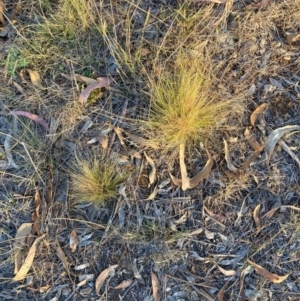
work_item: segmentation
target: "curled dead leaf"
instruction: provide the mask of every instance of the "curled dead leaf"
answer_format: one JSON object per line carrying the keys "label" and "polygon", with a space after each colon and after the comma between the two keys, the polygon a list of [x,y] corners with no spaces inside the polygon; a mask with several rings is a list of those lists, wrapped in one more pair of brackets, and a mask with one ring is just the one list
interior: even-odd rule
{"label": "curled dead leaf", "polygon": [[258,116],[266,109],[268,105],[267,103],[263,103],[254,110],[250,117],[250,122],[253,127],[255,127],[255,123]]}
{"label": "curled dead leaf", "polygon": [[280,283],[287,279],[290,274],[284,275],[285,276],[280,276],[276,274],[271,273],[265,269],[261,266],[255,263],[248,259],[247,262],[254,268],[257,273],[265,278],[265,279],[270,281],[274,283]]}
{"label": "curled dead leaf", "polygon": [[30,248],[27,256],[22,266],[18,272],[12,280],[13,281],[19,281],[24,279],[27,275],[27,274],[31,267],[35,256],[38,245],[42,239],[47,235],[45,234],[36,239],[33,244]]}
{"label": "curled dead leaf", "polygon": [[159,290],[159,282],[157,277],[151,270],[151,279],[152,287],[153,297],[154,301],[160,301]]}
{"label": "curled dead leaf", "polygon": [[103,285],[105,280],[110,276],[113,276],[115,274],[115,270],[118,266],[118,264],[110,266],[109,267],[102,271],[98,277],[97,277],[95,285],[95,291],[98,296]]}
{"label": "curled dead leaf", "polygon": [[33,85],[37,87],[41,87],[42,86],[41,83],[41,79],[39,73],[37,71],[29,69],[27,69],[27,71],[30,77],[30,79]]}

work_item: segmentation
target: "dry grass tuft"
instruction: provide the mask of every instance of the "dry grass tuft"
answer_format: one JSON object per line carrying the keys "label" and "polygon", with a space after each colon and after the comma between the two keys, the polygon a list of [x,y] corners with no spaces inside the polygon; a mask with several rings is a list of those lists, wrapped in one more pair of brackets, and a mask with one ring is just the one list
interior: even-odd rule
{"label": "dry grass tuft", "polygon": [[117,166],[112,160],[108,160],[103,156],[99,159],[95,158],[92,162],[80,159],[78,159],[75,165],[76,170],[72,175],[72,181],[73,193],[75,200],[80,201],[89,201],[93,202],[97,205],[101,205],[106,200],[116,197],[118,193],[119,186],[124,182],[125,178],[125,173],[121,171],[117,170]]}
{"label": "dry grass tuft", "polygon": [[155,134],[154,139],[167,150],[178,148],[180,144],[188,145],[198,141],[205,141],[208,137],[212,137],[212,130],[215,129],[231,115],[235,115],[242,112],[243,105],[235,99],[222,99],[215,89],[215,84],[213,78],[213,71],[209,61],[204,61],[200,52],[189,54],[185,52],[181,52],[177,57],[174,63],[174,67],[171,69],[164,68],[154,79],[150,79],[150,88],[151,106],[149,120],[149,126]]}

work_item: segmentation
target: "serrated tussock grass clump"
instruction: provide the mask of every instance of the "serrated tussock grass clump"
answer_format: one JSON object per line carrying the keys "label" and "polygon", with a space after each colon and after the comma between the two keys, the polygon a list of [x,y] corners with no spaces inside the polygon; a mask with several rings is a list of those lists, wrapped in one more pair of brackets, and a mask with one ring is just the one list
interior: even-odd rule
{"label": "serrated tussock grass clump", "polygon": [[205,60],[199,56],[182,52],[176,57],[173,67],[164,68],[155,75],[154,79],[150,79],[150,95],[151,105],[149,117],[149,125],[154,134],[154,137],[165,150],[178,149],[180,145],[188,145],[194,142],[200,141],[204,142],[212,136],[212,130],[216,129],[220,123],[224,122],[228,117],[242,111],[242,105],[235,99],[224,99],[216,89],[216,83],[212,81],[213,75],[212,68],[209,60]]}
{"label": "serrated tussock grass clump", "polygon": [[118,193],[119,186],[124,182],[125,178],[125,174],[123,171],[119,171],[116,165],[113,161],[102,156],[100,159],[95,159],[92,161],[87,161],[82,159],[78,159],[75,165],[75,170],[72,174],[72,185],[73,195],[76,201],[82,202],[92,202],[97,205],[101,205],[106,200],[116,197]]}

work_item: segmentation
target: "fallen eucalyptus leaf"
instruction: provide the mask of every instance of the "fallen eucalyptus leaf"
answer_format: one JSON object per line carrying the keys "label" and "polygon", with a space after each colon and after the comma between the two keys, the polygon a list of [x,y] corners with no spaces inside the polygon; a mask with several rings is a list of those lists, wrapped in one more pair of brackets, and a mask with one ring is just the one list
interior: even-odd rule
{"label": "fallen eucalyptus leaf", "polygon": [[261,204],[260,204],[256,206],[253,212],[253,216],[256,226],[258,232],[260,232],[261,228],[261,225],[259,215],[260,210],[261,206]]}
{"label": "fallen eucalyptus leaf", "polygon": [[133,282],[133,280],[131,279],[129,280],[125,280],[120,283],[120,284],[115,287],[112,288],[116,289],[124,289],[130,286]]}
{"label": "fallen eucalyptus leaf", "polygon": [[27,236],[31,233],[32,227],[32,223],[24,223],[22,224],[21,224],[17,232],[15,237],[15,241],[13,245],[14,249],[14,257],[15,265],[14,274],[17,274],[20,269],[22,264],[21,261],[21,256],[20,252],[23,247],[24,247],[26,240]]}
{"label": "fallen eucalyptus leaf", "polygon": [[47,131],[49,132],[49,127],[45,120],[38,116],[38,115],[30,113],[31,112],[21,111],[13,111],[11,112],[13,115],[20,116],[24,116],[34,121],[40,125]]}
{"label": "fallen eucalyptus leaf", "polygon": [[154,301],[160,301],[159,288],[159,282],[157,277],[151,270],[151,277],[152,289],[153,297]]}
{"label": "fallen eucalyptus leaf", "polygon": [[224,143],[224,147],[225,159],[226,160],[228,169],[233,172],[236,173],[238,172],[238,169],[232,164],[229,153],[228,149],[228,145],[226,140],[224,139],[223,138]]}
{"label": "fallen eucalyptus leaf", "polygon": [[97,277],[95,285],[95,289],[96,295],[99,295],[101,289],[104,283],[104,281],[108,278],[106,277],[113,276],[115,274],[115,270],[118,266],[118,264],[110,266],[109,267],[102,271],[98,277]]}
{"label": "fallen eucalyptus leaf", "polygon": [[27,256],[22,266],[18,272],[12,280],[13,281],[19,281],[24,279],[25,277],[26,279],[27,274],[31,267],[34,259],[37,248],[37,247],[40,242],[46,235],[47,234],[44,234],[36,239],[33,244],[30,248]]}
{"label": "fallen eucalyptus leaf", "polygon": [[275,130],[269,135],[265,143],[265,149],[267,157],[267,162],[268,164],[271,157],[275,147],[280,138],[286,133],[294,131],[300,130],[300,126],[298,125],[287,125],[289,126],[282,127]]}
{"label": "fallen eucalyptus leaf", "polygon": [[147,161],[151,168],[151,170],[149,174],[149,185],[152,185],[154,182],[156,178],[156,168],[154,162],[146,153],[145,151],[144,153],[145,157]]}
{"label": "fallen eucalyptus leaf", "polygon": [[267,103],[263,103],[254,110],[250,117],[250,122],[253,127],[255,127],[255,123],[258,116],[266,109],[268,105]]}
{"label": "fallen eucalyptus leaf", "polygon": [[70,232],[70,238],[69,243],[71,250],[72,254],[73,253],[75,252],[79,241],[78,238],[77,234],[75,230],[72,230],[71,234]]}
{"label": "fallen eucalyptus leaf", "polygon": [[227,219],[225,216],[217,214],[214,213],[204,206],[204,209],[209,216],[221,223],[225,223]]}
{"label": "fallen eucalyptus leaf", "polygon": [[263,151],[263,147],[258,143],[254,136],[254,135],[253,133],[252,135],[247,127],[244,133],[244,135],[252,149],[256,152],[261,153]]}
{"label": "fallen eucalyptus leaf", "polygon": [[218,268],[222,273],[223,274],[226,276],[232,276],[236,274],[236,271],[232,270],[226,270],[221,267],[218,265],[217,266]]}
{"label": "fallen eucalyptus leaf", "polygon": [[248,259],[247,262],[254,268],[257,273],[265,278],[265,279],[270,281],[274,283],[280,283],[287,279],[290,274],[284,275],[285,276],[280,276],[276,274],[271,273],[265,269],[261,266],[255,263]]}

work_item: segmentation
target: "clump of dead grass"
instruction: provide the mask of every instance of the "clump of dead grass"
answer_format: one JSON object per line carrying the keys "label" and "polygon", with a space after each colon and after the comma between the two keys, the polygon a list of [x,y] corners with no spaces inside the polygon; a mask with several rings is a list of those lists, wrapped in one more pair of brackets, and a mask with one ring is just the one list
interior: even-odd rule
{"label": "clump of dead grass", "polygon": [[148,126],[154,134],[154,139],[166,150],[178,149],[179,145],[189,145],[200,141],[204,142],[209,138],[213,138],[212,131],[218,128],[222,123],[224,124],[229,116],[236,116],[242,112],[244,106],[235,98],[224,99],[216,90],[216,86],[214,80],[213,68],[209,60],[204,60],[202,54],[194,51],[190,52],[182,51],[176,57],[173,68],[169,66],[161,69],[155,77],[149,79],[151,105]]}
{"label": "clump of dead grass", "polygon": [[97,205],[103,204],[105,200],[111,199],[117,196],[119,187],[124,181],[126,176],[124,172],[117,169],[116,164],[112,160],[105,158],[103,154],[98,160],[95,157],[93,161],[78,159],[75,165],[75,170],[72,174],[72,181],[73,195],[76,201],[82,202],[83,201],[93,202]]}

